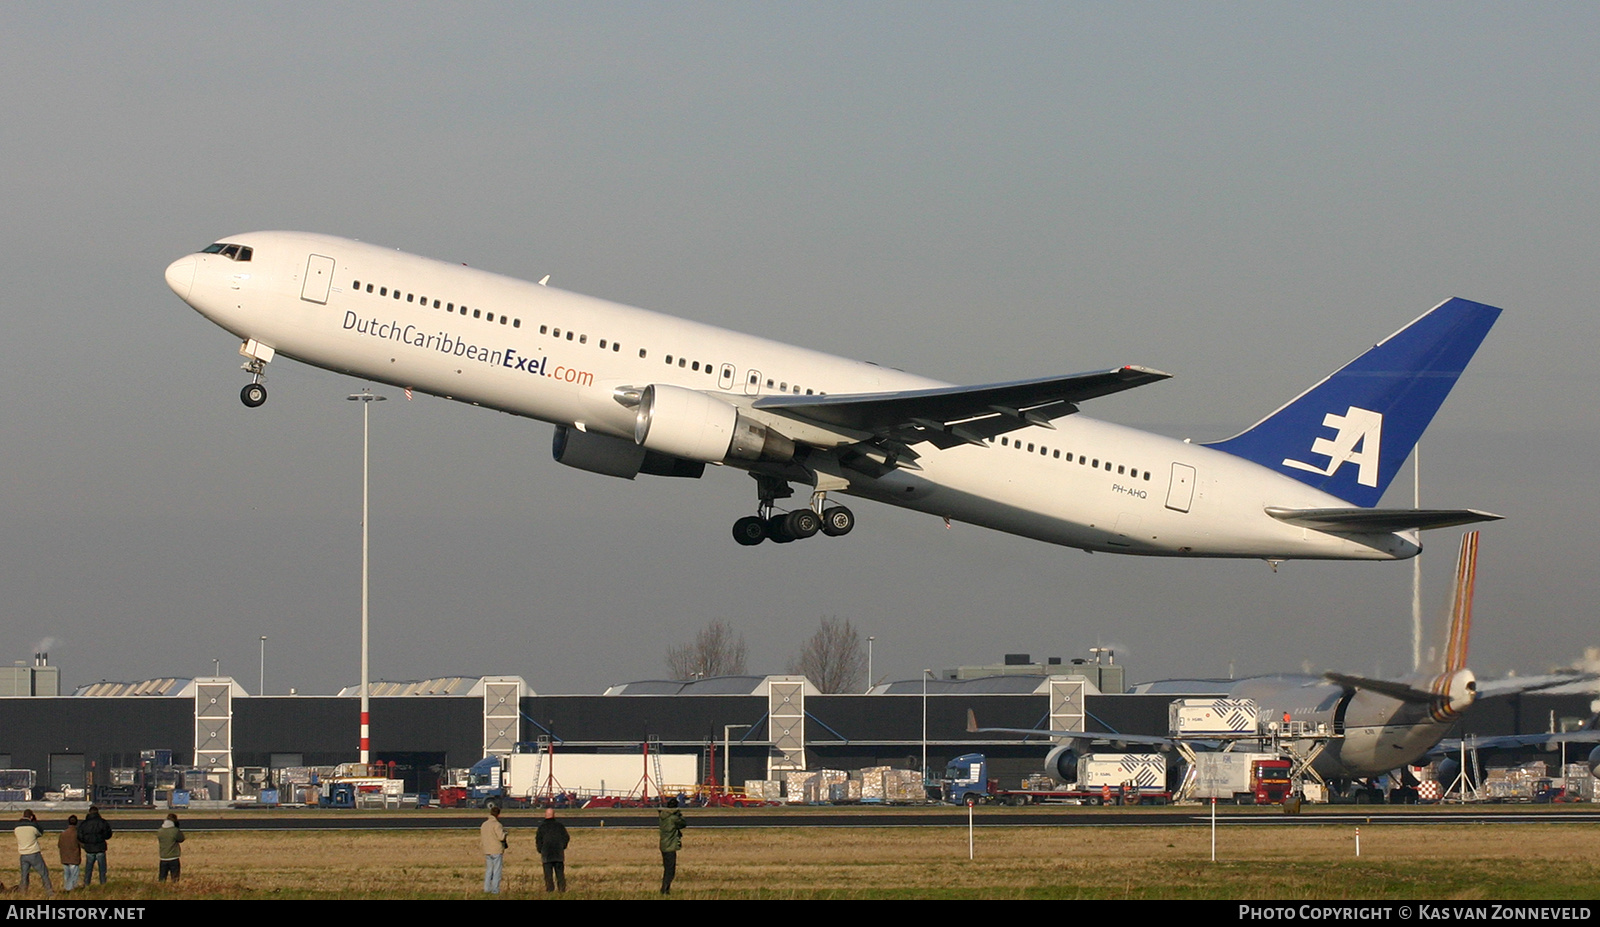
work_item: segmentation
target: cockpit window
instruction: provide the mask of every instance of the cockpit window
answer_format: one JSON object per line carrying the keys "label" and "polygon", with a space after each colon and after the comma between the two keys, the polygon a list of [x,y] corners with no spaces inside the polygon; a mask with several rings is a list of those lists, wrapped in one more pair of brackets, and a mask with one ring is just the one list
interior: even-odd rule
{"label": "cockpit window", "polygon": [[209,245],[198,253],[209,254],[219,254],[232,260],[246,262],[251,260],[253,253],[253,249],[242,245],[220,242]]}

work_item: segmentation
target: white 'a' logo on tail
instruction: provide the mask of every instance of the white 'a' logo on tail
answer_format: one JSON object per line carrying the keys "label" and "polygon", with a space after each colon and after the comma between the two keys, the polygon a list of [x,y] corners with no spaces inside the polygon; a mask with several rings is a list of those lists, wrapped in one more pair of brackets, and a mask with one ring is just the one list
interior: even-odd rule
{"label": "white 'a' logo on tail", "polygon": [[1340,466],[1348,462],[1358,466],[1357,480],[1361,485],[1376,487],[1378,483],[1382,414],[1352,406],[1344,416],[1329,412],[1324,418],[1323,426],[1338,430],[1334,439],[1317,438],[1312,442],[1311,453],[1329,457],[1326,468],[1287,458],[1281,463],[1285,466],[1327,476],[1332,475]]}

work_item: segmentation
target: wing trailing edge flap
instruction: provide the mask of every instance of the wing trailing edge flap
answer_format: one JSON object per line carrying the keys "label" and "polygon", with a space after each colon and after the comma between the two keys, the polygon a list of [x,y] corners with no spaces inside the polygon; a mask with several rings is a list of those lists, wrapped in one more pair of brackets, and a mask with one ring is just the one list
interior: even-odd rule
{"label": "wing trailing edge flap", "polygon": [[1469,509],[1453,510],[1340,508],[1296,509],[1269,505],[1264,511],[1271,517],[1295,526],[1337,533],[1388,533],[1407,530],[1442,528],[1502,519],[1500,515]]}
{"label": "wing trailing edge flap", "polygon": [[1170,374],[1132,365],[1109,370],[997,384],[830,396],[762,396],[751,407],[828,427],[872,434],[877,440],[906,448],[916,443],[930,442],[943,449],[964,444],[980,444],[1003,433],[1031,426],[1051,427],[1051,420],[1078,412],[1077,403],[1168,378]]}

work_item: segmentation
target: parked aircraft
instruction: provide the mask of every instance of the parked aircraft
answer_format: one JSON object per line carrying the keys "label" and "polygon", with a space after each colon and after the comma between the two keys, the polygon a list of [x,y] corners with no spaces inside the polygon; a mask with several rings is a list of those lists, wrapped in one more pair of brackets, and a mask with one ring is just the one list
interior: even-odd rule
{"label": "parked aircraft", "polygon": [[[1236,701],[1251,700],[1275,736],[1293,745],[1300,756],[1311,755],[1313,746],[1322,745],[1311,767],[1324,779],[1349,780],[1369,779],[1412,764],[1432,752],[1466,708],[1486,692],[1499,696],[1554,687],[1590,678],[1577,673],[1525,679],[1510,678],[1481,685],[1466,664],[1476,570],[1478,532],[1469,532],[1462,539],[1449,621],[1425,671],[1392,680],[1329,672],[1319,676],[1285,674],[1253,677],[1219,685],[1215,695]],[[1181,739],[1166,736],[980,727],[969,712],[969,730],[1048,736],[1064,741],[1047,756],[1046,769],[1065,773],[1074,768],[1076,758],[1093,740],[1176,748]],[[1186,741],[1192,745],[1207,738],[1199,737]]]}
{"label": "parked aircraft", "polygon": [[[1083,550],[1158,556],[1394,560],[1420,550],[1419,530],[1497,518],[1481,511],[1373,508],[1501,311],[1466,299],[1449,299],[1236,437],[1205,447],[1077,415],[1081,402],[1168,378],[1166,373],[1131,365],[1072,375],[960,386],[364,243],[309,233],[257,232],[232,236],[174,262],[166,271],[168,286],[201,314],[241,339],[247,382],[240,397],[251,408],[266,401],[265,368],[279,354],[323,368],[553,423],[555,460],[586,471],[630,479],[642,474],[699,478],[707,464],[737,466],[756,478],[757,511],[735,522],[733,536],[745,546],[851,532],[856,516],[827,497],[839,492]],[[810,504],[779,511],[796,484],[810,489]]]}

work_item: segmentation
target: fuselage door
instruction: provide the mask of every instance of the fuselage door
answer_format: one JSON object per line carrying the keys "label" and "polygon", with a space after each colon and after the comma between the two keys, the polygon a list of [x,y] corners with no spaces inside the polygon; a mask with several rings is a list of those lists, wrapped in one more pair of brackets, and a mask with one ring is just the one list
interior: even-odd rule
{"label": "fuselage door", "polygon": [[746,372],[744,391],[746,395],[760,395],[761,376],[759,371],[753,369]]}
{"label": "fuselage door", "polygon": [[734,385],[736,374],[736,370],[734,366],[730,364],[723,364],[720,369],[719,376],[719,387],[724,390],[731,390]]}
{"label": "fuselage door", "polygon": [[301,297],[304,300],[326,305],[332,281],[335,264],[334,258],[313,254],[309,256]]}
{"label": "fuselage door", "polygon": [[1180,512],[1189,512],[1192,501],[1196,472],[1192,466],[1173,462],[1168,496],[1166,502],[1166,507]]}

